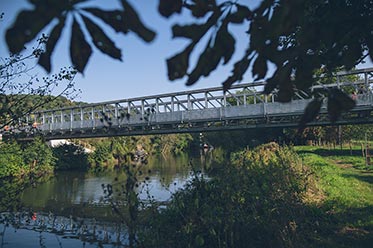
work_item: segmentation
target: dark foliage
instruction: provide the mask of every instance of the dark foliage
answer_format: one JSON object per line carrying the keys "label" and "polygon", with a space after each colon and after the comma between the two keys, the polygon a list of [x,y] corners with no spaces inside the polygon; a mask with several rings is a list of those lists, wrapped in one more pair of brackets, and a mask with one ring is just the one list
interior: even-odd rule
{"label": "dark foliage", "polygon": [[82,29],[83,25],[87,29],[94,45],[102,52],[115,59],[121,60],[121,50],[115,46],[114,42],[104,32],[101,25],[97,24],[92,15],[101,20],[111,28],[118,32],[125,34],[131,31],[138,35],[142,39],[147,42],[153,41],[155,33],[146,27],[130,4],[125,0],[121,0],[122,9],[111,11],[107,11],[96,8],[81,8],[79,4],[88,0],[76,0],[72,1],[66,0],[40,1],[28,0],[34,6],[34,10],[24,10],[20,12],[13,26],[8,29],[6,33],[6,39],[10,52],[16,54],[20,53],[24,49],[25,44],[36,38],[38,34],[54,20],[58,20],[48,37],[46,48],[46,52],[40,58],[38,63],[49,72],[51,71],[51,64],[50,59],[57,42],[61,37],[62,30],[67,25],[66,20],[68,16],[73,16],[73,20],[70,45],[70,56],[73,64],[78,71],[83,73],[92,52],[91,45],[87,41]]}
{"label": "dark foliage", "polygon": [[56,160],[56,164],[55,166],[56,170],[70,170],[74,169],[79,170],[86,170],[88,167],[88,156],[85,152],[83,148],[79,146],[71,144],[64,144],[53,149],[53,155],[55,156]]}
{"label": "dark foliage", "polygon": [[[242,80],[249,68],[255,80],[267,79],[267,84],[264,90],[268,94],[278,89],[277,98],[279,102],[290,102],[295,91],[309,88],[316,79],[314,76],[315,70],[322,68],[327,76],[340,67],[349,70],[366,58],[373,57],[371,52],[373,48],[372,23],[373,4],[371,0],[353,1],[343,0],[339,1],[305,0],[262,0],[257,7],[250,7],[246,1],[187,0],[159,0],[158,10],[161,15],[167,18],[187,10],[196,21],[188,24],[175,24],[172,28],[173,38],[185,38],[191,41],[184,49],[167,60],[168,76],[171,81],[187,77],[186,84],[193,85],[202,77],[207,77],[221,65],[225,65],[230,62],[236,49],[236,39],[230,26],[239,24],[248,27],[243,31],[249,41],[241,58],[234,62],[232,74],[223,81],[224,88],[228,89],[233,84]],[[20,12],[13,26],[7,30],[6,41],[11,53],[19,53],[27,42],[31,41],[47,26],[54,20],[59,20],[49,36],[46,53],[40,57],[39,62],[46,70],[50,71],[50,57],[58,40],[68,15],[74,15],[70,48],[70,57],[78,72],[84,71],[92,52],[91,45],[82,31],[83,27],[87,30],[93,44],[102,52],[115,59],[121,60],[121,51],[103,31],[105,25],[96,23],[96,17],[108,26],[118,32],[125,34],[131,31],[138,35],[143,41],[149,42],[154,39],[155,33],[143,24],[138,14],[126,0],[119,0],[123,8],[114,10],[106,10],[95,8],[79,8],[80,4],[89,0],[61,1],[29,1],[35,9]],[[339,103],[342,110],[349,110],[354,106],[349,100],[339,101],[343,96],[341,92],[328,92],[329,105],[328,110],[332,121],[336,120],[342,111],[334,107]],[[204,40],[207,41],[195,64],[189,63],[191,57]],[[316,114],[315,101],[303,121],[302,125]],[[273,74],[269,76],[269,64],[273,64],[276,68]]]}
{"label": "dark foliage", "polygon": [[298,228],[302,225],[305,206],[301,203],[302,196],[305,192],[309,174],[306,168],[302,166],[296,154],[287,148],[281,148],[276,144],[272,143],[259,147],[253,151],[247,151],[239,153],[234,157],[232,166],[224,166],[223,170],[207,181],[202,175],[197,174],[186,188],[174,194],[171,203],[148,223],[140,237],[146,247],[283,247],[301,247],[302,239],[298,232]]}

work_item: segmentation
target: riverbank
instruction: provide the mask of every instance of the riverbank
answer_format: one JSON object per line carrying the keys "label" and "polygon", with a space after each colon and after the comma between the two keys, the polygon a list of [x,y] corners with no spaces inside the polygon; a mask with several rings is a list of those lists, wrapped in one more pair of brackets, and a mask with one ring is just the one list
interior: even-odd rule
{"label": "riverbank", "polygon": [[[252,150],[247,150],[234,154],[231,163],[224,161],[212,163],[213,174],[207,179],[199,171],[205,169],[205,160],[200,161],[202,166],[190,174],[188,165],[192,159],[180,156],[180,160],[163,160],[155,166],[150,160],[136,179],[144,188],[134,186],[133,191],[138,198],[147,199],[157,193],[162,201],[166,191],[169,204],[159,212],[158,204],[146,205],[146,216],[137,211],[131,212],[139,215],[134,219],[140,222],[135,225],[139,244],[157,247],[185,247],[189,245],[195,247],[243,247],[239,244],[250,244],[254,247],[371,247],[373,240],[373,171],[364,165],[364,160],[358,147],[352,151],[308,146],[301,146],[290,148],[271,143]],[[108,177],[108,171],[102,174],[99,179],[97,174],[85,174],[81,172],[65,172],[39,187],[29,189],[22,193],[18,190],[9,191],[9,200],[15,195],[22,196],[22,203],[42,216],[42,212],[54,212],[54,207],[58,208],[54,214],[68,217],[84,211],[83,216],[108,221],[113,218],[122,223],[124,217],[110,210],[110,204],[98,209],[89,205],[99,203],[104,195],[102,185],[106,185],[105,189],[112,185],[114,190],[127,185],[128,179],[123,171],[111,171],[112,176]],[[165,192],[157,191],[166,185]],[[119,197],[114,203],[124,201]],[[59,202],[62,198],[66,203]],[[122,190],[116,192],[121,195]]]}
{"label": "riverbank", "polygon": [[322,193],[310,200],[310,205],[317,213],[315,222],[317,227],[316,232],[308,234],[313,247],[370,247],[373,242],[373,166],[369,167],[365,167],[365,158],[361,156],[361,151],[357,148],[352,153],[350,149],[331,149],[319,147],[305,146],[294,147],[297,152],[301,157],[304,164],[309,166],[313,169],[318,188]]}
{"label": "riverbank", "polygon": [[306,146],[294,148],[295,152],[285,147],[280,147],[273,143],[261,146],[253,150],[247,150],[234,154],[231,165],[225,164],[217,174],[209,181],[197,178],[184,189],[175,194],[167,210],[152,219],[152,223],[146,227],[143,243],[153,246],[173,247],[177,244],[181,247],[195,246],[210,247],[317,247],[370,247],[373,242],[373,174],[370,168],[361,168],[364,158],[357,152],[350,156],[350,151],[343,151]]}

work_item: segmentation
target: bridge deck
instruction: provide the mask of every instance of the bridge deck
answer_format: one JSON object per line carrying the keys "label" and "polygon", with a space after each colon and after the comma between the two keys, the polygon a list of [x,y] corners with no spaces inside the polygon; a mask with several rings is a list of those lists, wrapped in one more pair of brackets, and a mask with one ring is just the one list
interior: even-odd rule
{"label": "bridge deck", "polygon": [[[23,120],[26,132],[22,132],[23,138],[32,138],[36,132],[30,128],[29,123],[37,123],[37,132],[41,133],[48,139],[134,135],[209,131],[249,128],[268,127],[292,127],[296,126],[307,105],[311,100],[310,94],[303,91],[297,91],[292,102],[288,103],[281,103],[277,102],[276,92],[270,95],[263,95],[261,92],[266,82],[234,85],[229,91],[224,92],[221,87],[134,98],[58,109],[48,110],[32,113]],[[353,110],[345,114],[339,124],[360,123],[372,123],[371,111],[373,107],[373,99],[371,88],[373,68],[336,74],[336,83],[327,85],[316,85],[310,90],[316,90],[322,88],[337,87],[342,89],[353,88],[360,91],[356,98],[357,105]],[[324,103],[320,114],[320,118],[310,125],[329,125],[330,123],[326,117],[326,104]],[[351,74],[356,76],[353,82],[349,81]]]}

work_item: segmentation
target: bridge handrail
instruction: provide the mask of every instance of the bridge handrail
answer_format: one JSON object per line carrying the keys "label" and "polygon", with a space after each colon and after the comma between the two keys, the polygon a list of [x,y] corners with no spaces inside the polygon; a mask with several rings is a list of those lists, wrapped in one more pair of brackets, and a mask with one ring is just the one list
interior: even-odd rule
{"label": "bridge handrail", "polygon": [[[256,92],[244,94],[232,94],[229,92],[230,90],[251,88],[255,90],[256,88],[265,86],[266,81],[257,81],[259,82],[245,83],[233,85],[227,92],[224,92],[222,86],[218,87],[206,88],[194,90],[160,94],[156,95],[150,95],[142,97],[127,98],[123,99],[102,102],[96,103],[90,103],[74,106],[65,107],[46,110],[35,111],[28,116],[35,115],[46,114],[55,112],[59,112],[80,109],[92,108],[104,106],[116,105],[124,103],[144,102],[152,100],[162,99],[166,98],[170,99],[178,97],[183,96],[185,97],[189,95],[191,96],[201,94],[205,94],[210,93],[211,96],[197,97],[193,97],[194,99],[189,101],[192,103],[205,100],[209,101],[214,100],[221,100],[225,98],[237,96],[257,96],[263,94],[260,92]],[[373,83],[373,80],[369,79],[365,75],[365,78],[353,83],[347,82],[341,82],[325,85],[314,85],[311,89],[323,88],[344,86],[361,84],[366,83]],[[336,77],[341,77],[349,75],[362,74],[366,75],[369,73],[373,73],[373,68],[368,68],[355,70],[351,71],[343,71],[332,74]],[[179,104],[188,103],[189,100],[185,99],[179,99],[174,104]],[[167,106],[168,104],[172,104],[172,100],[162,101],[161,100],[162,106]],[[211,95],[212,92],[217,92],[220,91],[224,93],[216,97]],[[133,105],[134,108],[140,108],[142,105]],[[227,95],[228,92],[231,96]],[[120,106],[124,108],[126,107]],[[96,112],[99,110],[95,110]]]}
{"label": "bridge handrail", "polygon": [[[197,94],[209,92],[223,91],[223,87],[214,87],[212,88],[206,88],[188,91],[183,91],[171,93],[167,93],[154,95],[150,95],[142,97],[126,98],[117,100],[107,101],[96,103],[89,103],[81,105],[58,108],[53,109],[36,111],[31,114],[43,113],[74,109],[81,108],[95,107],[97,106],[108,105],[127,102],[134,102],[143,100],[147,100],[161,98],[175,97],[180,96]],[[266,81],[259,81],[261,82],[245,83],[238,84],[233,86],[228,90],[244,88],[248,87],[249,88],[253,88],[265,85]]]}

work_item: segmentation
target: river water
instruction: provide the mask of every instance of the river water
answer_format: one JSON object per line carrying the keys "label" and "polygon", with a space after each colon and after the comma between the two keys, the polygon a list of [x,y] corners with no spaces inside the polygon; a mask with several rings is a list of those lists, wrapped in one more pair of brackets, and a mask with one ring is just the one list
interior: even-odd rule
{"label": "river water", "polygon": [[[119,194],[113,196],[109,202],[104,190],[107,185],[112,185],[114,190],[121,187],[125,182],[126,175],[123,169],[112,171],[107,171],[99,173],[85,172],[57,172],[50,180],[27,188],[14,196],[21,206],[21,210],[13,212],[0,212],[0,248],[23,247],[121,247],[126,245],[128,240],[124,225],[118,220],[118,216],[113,212],[110,202],[121,202]],[[136,191],[140,200],[145,203],[149,201],[166,202],[170,199],[173,193],[182,188],[191,178],[194,170],[204,170],[200,158],[192,158],[184,154],[183,156],[165,158],[161,156],[150,158],[148,164],[136,169],[139,173],[137,178],[139,182]]]}

